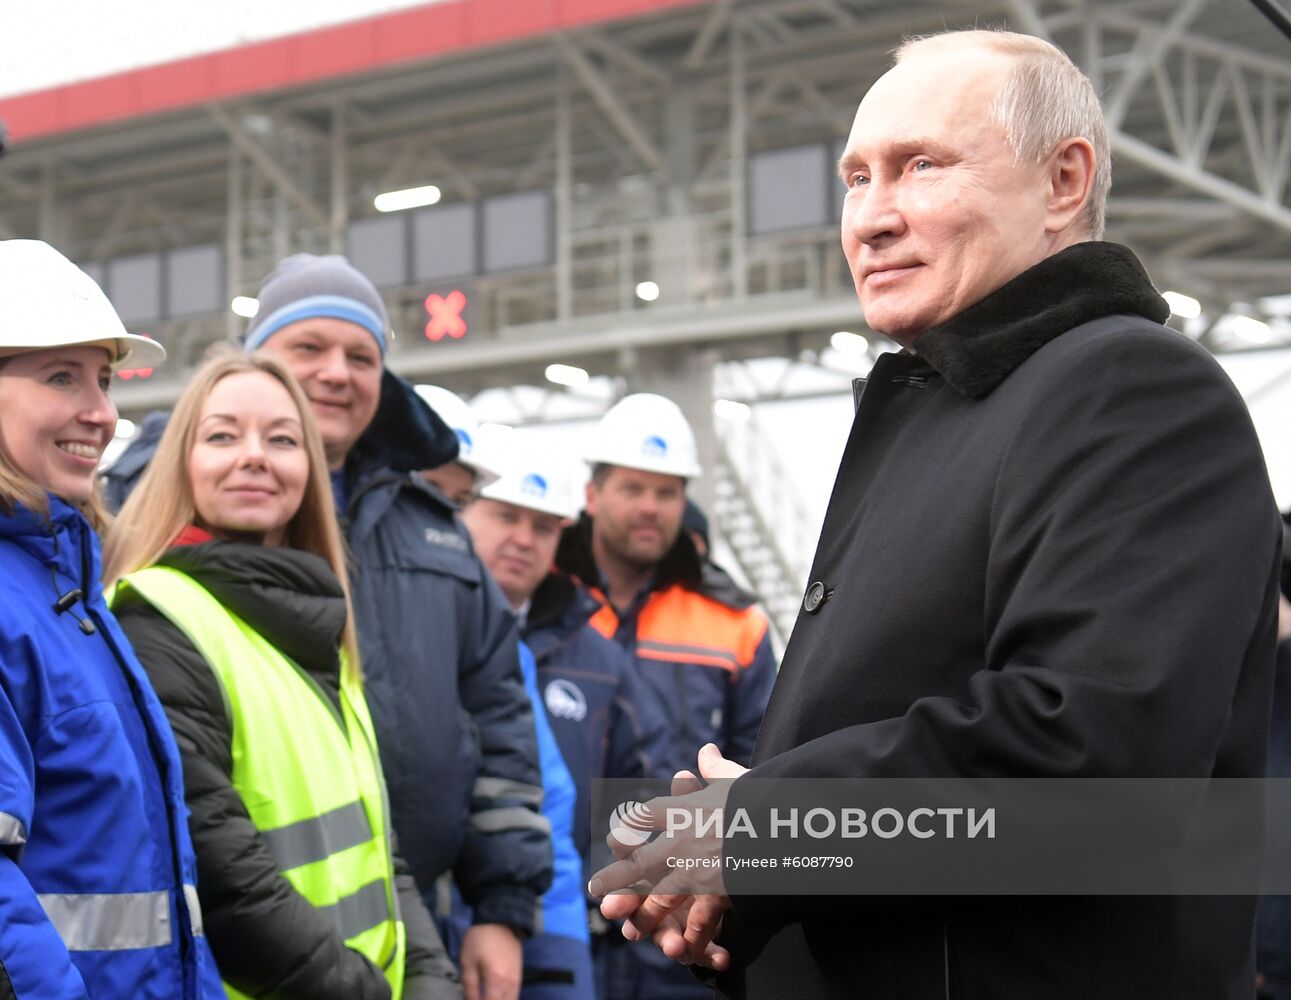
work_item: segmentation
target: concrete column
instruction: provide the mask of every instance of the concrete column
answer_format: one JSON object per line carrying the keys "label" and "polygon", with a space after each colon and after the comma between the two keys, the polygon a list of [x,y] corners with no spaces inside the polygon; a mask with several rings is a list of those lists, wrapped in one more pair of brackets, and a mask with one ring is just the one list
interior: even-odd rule
{"label": "concrete column", "polygon": [[348,216],[349,179],[348,174],[346,110],[344,104],[339,101],[332,107],[330,139],[331,180],[328,243],[329,252],[335,254],[344,253]]}
{"label": "concrete column", "polygon": [[694,301],[699,290],[696,245],[699,234],[692,208],[690,192],[695,168],[694,105],[692,96],[688,90],[677,90],[667,98],[665,120],[666,156],[669,169],[665,199],[665,216],[653,224],[651,235],[651,276],[660,288],[659,305],[688,305]]}
{"label": "concrete column", "polygon": [[231,340],[236,339],[242,327],[243,320],[231,311],[232,298],[243,294],[243,224],[244,216],[243,161],[240,152],[230,143],[227,179],[225,252],[226,256],[226,295],[224,304],[226,337]]}
{"label": "concrete column", "polygon": [[719,354],[711,348],[695,348],[642,355],[639,364],[627,374],[629,392],[653,392],[671,399],[682,409],[695,434],[700,464],[705,474],[688,484],[688,494],[708,514],[712,514],[714,472],[718,461],[719,447],[713,416],[713,370]]}

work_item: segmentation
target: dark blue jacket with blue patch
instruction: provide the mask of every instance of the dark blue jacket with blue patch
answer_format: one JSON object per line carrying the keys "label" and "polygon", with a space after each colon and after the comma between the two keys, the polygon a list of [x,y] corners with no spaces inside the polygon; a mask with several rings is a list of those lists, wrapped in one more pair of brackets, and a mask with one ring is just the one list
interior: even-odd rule
{"label": "dark blue jacket with blue patch", "polygon": [[[377,415],[349,454],[344,471],[345,510],[343,522],[352,556],[352,590],[368,701],[377,731],[400,849],[430,905],[435,879],[450,868],[478,923],[505,923],[526,934],[532,932],[538,900],[551,881],[552,855],[546,820],[538,812],[541,782],[533,716],[519,667],[514,616],[474,552],[465,530],[456,522],[454,506],[417,474],[453,460],[459,446],[455,435],[403,380],[386,370]],[[145,464],[132,446],[108,474],[108,496],[120,502]]]}
{"label": "dark blue jacket with blue patch", "polygon": [[577,786],[578,804],[575,814],[574,842],[587,868],[591,841],[590,819],[592,781],[603,778],[625,779],[664,777],[669,748],[667,722],[653,695],[637,676],[631,657],[618,645],[599,634],[588,622],[602,606],[565,576],[553,573],[540,585],[533,598],[524,629],[524,640],[534,654],[544,705],[561,754]]}
{"label": "dark blue jacket with blue patch", "polygon": [[711,741],[731,760],[747,765],[752,755],[757,734],[778,670],[768,635],[768,623],[751,596],[740,589],[719,567],[702,559],[685,530],[656,567],[653,582],[625,609],[614,609],[605,598],[591,546],[592,520],[586,515],[564,531],[557,557],[558,568],[580,581],[585,592],[603,604],[591,619],[591,626],[632,654],[638,674],[667,718],[670,746],[660,772],[667,777],[682,769],[695,770],[698,750]]}
{"label": "dark blue jacket with blue patch", "polygon": [[51,497],[49,517],[19,507],[0,517],[0,996],[32,1000],[78,1000],[127,997],[140,1000],[216,1000],[225,994],[200,927],[195,884],[196,866],[188,830],[178,751],[160,703],[102,596],[98,540],[80,512]]}

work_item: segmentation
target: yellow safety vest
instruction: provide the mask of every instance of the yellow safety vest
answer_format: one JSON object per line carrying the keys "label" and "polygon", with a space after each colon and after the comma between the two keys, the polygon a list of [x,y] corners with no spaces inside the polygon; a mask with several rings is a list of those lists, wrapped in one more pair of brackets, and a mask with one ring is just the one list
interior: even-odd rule
{"label": "yellow safety vest", "polygon": [[[349,945],[383,970],[396,1000],[402,997],[405,956],[405,929],[398,912],[389,835],[389,811],[373,728],[360,683],[351,669],[341,669],[340,711],[308,675],[185,573],[166,567],[153,567],[125,576],[111,597],[114,605],[131,589],[160,611],[188,637],[213,670],[220,683],[232,726],[232,783],[281,872],[291,885],[330,919]],[[231,1000],[239,1000],[245,995],[225,984]]]}

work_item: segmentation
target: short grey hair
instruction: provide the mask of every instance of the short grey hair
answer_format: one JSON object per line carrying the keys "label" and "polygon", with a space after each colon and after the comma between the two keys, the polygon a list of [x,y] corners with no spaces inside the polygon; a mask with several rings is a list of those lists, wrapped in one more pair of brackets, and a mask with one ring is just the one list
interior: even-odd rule
{"label": "short grey hair", "polygon": [[1094,150],[1095,172],[1090,193],[1079,220],[1088,239],[1103,238],[1106,205],[1111,184],[1110,145],[1104,112],[1091,82],[1061,49],[1042,39],[1023,34],[999,30],[951,31],[908,39],[894,53],[894,63],[899,63],[919,50],[976,44],[1014,58],[1016,65],[991,106],[991,119],[1001,128],[1017,161],[1039,163],[1063,140],[1079,136],[1089,141]]}

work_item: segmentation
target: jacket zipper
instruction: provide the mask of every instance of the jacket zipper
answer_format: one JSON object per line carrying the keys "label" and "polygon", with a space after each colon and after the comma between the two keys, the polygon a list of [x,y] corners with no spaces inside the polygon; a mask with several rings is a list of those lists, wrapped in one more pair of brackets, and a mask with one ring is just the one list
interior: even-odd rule
{"label": "jacket zipper", "polygon": [[[83,532],[79,542],[80,574],[84,597],[82,603],[88,620],[93,623],[126,682],[135,710],[138,714],[149,755],[162,786],[161,797],[166,813],[166,841],[170,848],[171,869],[174,880],[174,905],[189,933],[184,934],[177,919],[172,936],[180,961],[180,977],[185,996],[197,996],[197,967],[188,962],[192,942],[194,921],[188,907],[180,843],[176,836],[177,825],[180,821],[171,798],[168,779],[172,777],[171,766],[182,766],[177,751],[173,760],[165,762],[155,742],[157,737],[145,708],[145,696],[127,666],[123,655],[99,614],[89,603],[92,564],[87,537]],[[187,989],[191,983],[192,993]]]}

